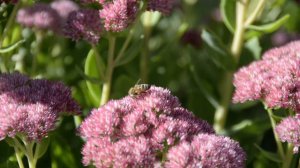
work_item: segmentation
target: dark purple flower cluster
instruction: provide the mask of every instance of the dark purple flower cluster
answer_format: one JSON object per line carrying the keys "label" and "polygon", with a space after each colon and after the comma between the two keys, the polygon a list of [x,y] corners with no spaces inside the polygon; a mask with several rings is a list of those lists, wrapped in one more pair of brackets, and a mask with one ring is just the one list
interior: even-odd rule
{"label": "dark purple flower cluster", "polygon": [[147,10],[152,11],[158,11],[166,15],[169,15],[172,11],[175,5],[176,1],[174,0],[149,0],[147,6]]}
{"label": "dark purple flower cluster", "polygon": [[190,45],[195,48],[200,48],[202,45],[202,41],[200,32],[195,29],[190,29],[186,31],[185,31],[180,40],[182,44],[186,45]]}
{"label": "dark purple flower cluster", "polygon": [[59,0],[55,1],[50,4],[40,3],[36,3],[35,5],[21,9],[18,12],[17,18],[17,22],[24,26],[34,28],[45,30],[50,30],[59,33],[61,33],[63,27],[67,17],[72,11],[74,11],[78,10],[78,6],[73,2],[69,0]]}
{"label": "dark purple flower cluster", "polygon": [[[119,100],[112,100],[98,109],[94,109],[81,125],[79,130],[81,135],[86,141],[82,151],[83,157],[83,163],[86,165],[92,164],[98,167],[154,167],[154,165],[159,165],[169,167],[175,167],[179,164],[184,167],[191,167],[194,165],[201,165],[205,167],[224,165],[227,167],[238,168],[244,167],[245,161],[245,154],[237,142],[221,136],[216,136],[212,127],[205,121],[198,119],[190,112],[182,107],[179,102],[177,97],[172,96],[170,91],[159,87],[151,86],[149,90],[136,96],[127,96]],[[162,162],[165,156],[167,156],[166,163]],[[182,147],[186,151],[181,151]],[[185,155],[186,152],[191,155]]]}
{"label": "dark purple flower cluster", "polygon": [[92,43],[97,43],[100,37],[100,34],[102,30],[102,26],[100,18],[97,10],[87,9],[80,9],[80,10],[72,12],[68,17],[66,26],[64,28],[64,35],[65,35],[73,39],[73,40],[84,39]]}
{"label": "dark purple flower cluster", "polygon": [[0,0],[0,5],[2,3],[6,3],[15,4],[19,1],[17,0]]}
{"label": "dark purple flower cluster", "polygon": [[1,74],[0,77],[0,141],[6,137],[13,137],[17,134],[21,134],[30,140],[38,141],[45,137],[49,131],[55,129],[55,124],[59,116],[62,112],[66,112],[68,114],[80,114],[80,109],[77,103],[72,98],[70,89],[58,82],[52,82],[41,79],[31,79],[19,73],[15,73],[11,74]]}
{"label": "dark purple flower cluster", "polygon": [[249,66],[241,68],[234,76],[234,85],[236,89],[233,98],[233,102],[244,102],[250,100],[261,100],[270,108],[280,108],[291,109],[297,112],[300,112],[300,57],[299,53],[300,49],[300,41],[295,41],[281,47],[272,49],[264,54],[262,60],[256,61],[250,64]]}

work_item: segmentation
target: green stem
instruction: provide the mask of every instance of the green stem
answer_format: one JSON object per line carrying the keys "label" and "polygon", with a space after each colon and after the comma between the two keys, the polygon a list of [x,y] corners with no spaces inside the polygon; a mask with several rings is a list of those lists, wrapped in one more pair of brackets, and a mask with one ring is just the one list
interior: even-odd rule
{"label": "green stem", "polygon": [[[17,12],[21,6],[22,4],[22,3],[20,0],[14,7],[12,13],[11,13],[7,23],[6,23],[3,33],[0,37],[0,48],[2,48],[3,44],[3,42],[5,38],[6,37],[8,32],[11,30],[14,23]],[[0,60],[0,68],[1,72],[7,72],[8,70],[5,64],[5,61],[2,57]]]}
{"label": "green stem", "polygon": [[29,168],[35,168],[36,166],[36,159],[34,157],[33,149],[35,144],[34,142],[30,142],[25,145],[26,149],[26,154],[29,166]]}
{"label": "green stem", "polygon": [[115,43],[116,39],[115,37],[110,35],[109,38],[109,46],[108,57],[108,61],[106,73],[105,80],[103,84],[102,93],[101,99],[100,106],[104,105],[109,99],[111,88],[111,84],[112,76],[114,68],[114,57]]}
{"label": "green stem", "polygon": [[[141,53],[140,67],[141,75],[140,73],[141,80],[145,83],[147,83],[148,79],[149,63],[149,40],[152,30],[152,26],[149,25],[151,24],[143,24],[149,26],[144,26],[144,41],[142,55]],[[151,14],[149,14],[145,20],[150,21],[151,21]]]}
{"label": "green stem", "polygon": [[[233,72],[226,72],[224,78],[222,92],[223,92],[220,105],[216,108],[214,120],[214,127],[216,131],[216,132],[220,132],[224,129],[226,122],[228,111],[228,107],[231,101],[231,96],[233,88],[232,84]],[[231,53],[237,63],[238,63],[242,47],[243,47],[243,43],[245,30],[244,24],[247,11],[248,4],[248,0],[238,0],[236,6],[236,26],[232,44],[231,49]]]}
{"label": "green stem", "polygon": [[246,21],[244,25],[246,27],[247,27],[254,22],[257,17],[262,10],[263,10],[264,6],[264,5],[266,2],[266,0],[260,0],[257,5],[253,12],[251,14]]}
{"label": "green stem", "polygon": [[217,107],[215,112],[214,121],[214,128],[218,134],[219,133],[222,132],[225,126],[227,117],[228,109],[231,99],[231,94],[233,89],[232,85],[232,81],[233,73],[231,72],[225,72],[224,80],[222,84],[223,89],[222,90],[222,94],[223,96],[220,103]]}
{"label": "green stem", "polygon": [[289,143],[287,149],[285,157],[283,160],[283,164],[282,168],[290,168],[291,162],[293,158],[293,150],[294,146],[293,145]]}
{"label": "green stem", "polygon": [[20,168],[24,168],[23,162],[22,159],[22,152],[18,149],[19,148],[15,146],[14,148],[17,160],[19,167]]}
{"label": "green stem", "polygon": [[272,116],[273,116],[273,112],[272,109],[271,109],[267,107],[265,107],[268,113],[270,119],[273,132],[275,140],[277,145],[278,151],[279,154],[283,161],[285,159],[283,147],[281,142],[280,141],[278,136],[275,130],[276,124],[276,123]]}
{"label": "green stem", "polygon": [[126,39],[122,47],[115,60],[114,61],[114,65],[118,64],[118,60],[119,62],[120,60],[124,55],[125,52],[128,47],[133,35],[133,30],[131,30]]}
{"label": "green stem", "polygon": [[3,41],[5,37],[6,37],[8,32],[12,29],[13,24],[14,24],[17,13],[22,4],[22,1],[18,1],[18,2],[14,7],[12,12],[4,29],[2,36],[0,38],[0,44],[1,48],[3,45]]}
{"label": "green stem", "polygon": [[36,70],[37,64],[37,56],[40,54],[41,50],[40,52],[41,45],[43,38],[43,32],[38,30],[37,29],[35,36],[36,34],[36,41],[35,41],[36,43],[32,59],[31,75],[32,74],[34,75]]}

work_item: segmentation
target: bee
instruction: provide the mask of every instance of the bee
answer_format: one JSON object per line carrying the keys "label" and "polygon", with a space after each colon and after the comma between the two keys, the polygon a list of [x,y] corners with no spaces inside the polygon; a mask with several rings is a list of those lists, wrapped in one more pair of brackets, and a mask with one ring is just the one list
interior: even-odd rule
{"label": "bee", "polygon": [[149,88],[150,90],[150,85],[148,84],[135,84],[134,86],[130,88],[128,92],[129,96],[134,97],[135,97],[141,94],[141,93],[145,93]]}

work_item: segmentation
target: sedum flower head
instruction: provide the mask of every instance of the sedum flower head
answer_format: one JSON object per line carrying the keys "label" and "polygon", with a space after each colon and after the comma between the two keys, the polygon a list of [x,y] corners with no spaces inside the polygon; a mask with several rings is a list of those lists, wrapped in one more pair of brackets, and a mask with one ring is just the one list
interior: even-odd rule
{"label": "sedum flower head", "polygon": [[212,134],[200,134],[195,136],[191,142],[187,142],[185,141],[173,147],[168,151],[167,156],[167,160],[165,164],[165,168],[183,168],[181,167],[192,168],[198,167],[207,168],[217,167],[228,168],[241,168],[245,167],[246,156],[243,150],[236,141],[232,140],[229,138],[221,136],[217,136]]}
{"label": "sedum flower head", "polygon": [[17,134],[22,134],[30,140],[40,140],[47,135],[49,131],[55,130],[55,124],[59,116],[62,112],[66,112],[69,114],[79,114],[80,112],[79,107],[75,101],[71,98],[71,90],[61,83],[38,79],[29,79],[28,77],[18,73],[14,73],[12,74],[1,74],[0,77],[0,139],[4,139],[6,137],[13,137]]}
{"label": "sedum flower head", "polygon": [[61,28],[61,19],[59,15],[56,10],[52,8],[47,4],[41,3],[40,3],[35,4],[35,5],[21,9],[18,11],[17,18],[17,22],[24,26],[32,28],[35,28],[45,30],[51,30],[57,32],[59,32]]}
{"label": "sedum flower head", "polygon": [[128,27],[135,19],[136,15],[138,11],[138,1],[136,0],[112,0],[114,1],[104,4],[103,8],[100,12],[100,16],[104,21],[104,26],[107,31],[119,32],[122,31]]}
{"label": "sedum flower head", "polygon": [[241,68],[234,76],[234,85],[236,89],[233,98],[233,102],[244,102],[250,100],[263,100],[269,108],[287,108],[292,109],[296,111],[300,111],[300,104],[299,99],[300,94],[299,90],[300,84],[300,57],[299,53],[300,49],[300,41],[296,41],[281,47],[272,49],[264,54],[262,60],[253,62],[249,66]]}
{"label": "sedum flower head", "polygon": [[282,120],[276,127],[276,132],[282,142],[286,142],[290,143],[294,145],[294,153],[298,153],[298,149],[300,146],[300,120],[299,116],[294,116],[296,117],[288,117]]}
{"label": "sedum flower head", "polygon": [[102,30],[102,26],[100,18],[97,10],[87,9],[79,9],[81,10],[74,11],[70,13],[68,17],[67,22],[64,28],[64,34],[74,40],[84,39],[85,40],[92,43],[97,43],[100,37],[100,35]]}
{"label": "sedum flower head", "polygon": [[171,95],[170,91],[159,87],[151,86],[149,90],[135,97],[127,96],[119,100],[112,100],[98,109],[94,109],[81,125],[79,130],[82,137],[86,139],[86,143],[83,148],[82,153],[84,157],[83,162],[86,166],[91,163],[98,167],[152,167],[157,161],[157,155],[163,151],[169,146],[176,145],[178,141],[191,140],[194,135],[201,133],[214,133],[213,129],[207,122],[197,119],[191,112],[181,107],[177,97]]}

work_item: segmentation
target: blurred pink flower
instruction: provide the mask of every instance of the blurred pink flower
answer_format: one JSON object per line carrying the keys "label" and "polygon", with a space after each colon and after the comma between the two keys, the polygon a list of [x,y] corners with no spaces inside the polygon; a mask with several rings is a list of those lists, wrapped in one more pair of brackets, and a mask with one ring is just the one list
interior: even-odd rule
{"label": "blurred pink flower", "polygon": [[48,4],[41,3],[37,3],[32,6],[20,9],[18,12],[17,17],[17,22],[24,26],[32,28],[34,28],[46,30],[51,30],[55,32],[60,32],[61,30],[62,24],[61,26],[62,21],[61,18],[55,9],[51,8]]}
{"label": "blurred pink flower", "polygon": [[79,10],[79,6],[73,1],[69,0],[57,0],[53,1],[50,5],[51,7],[57,11],[61,18],[65,21],[68,17],[71,12]]}

